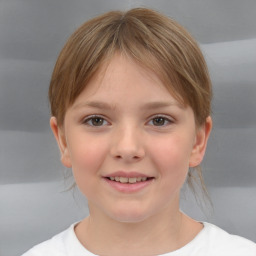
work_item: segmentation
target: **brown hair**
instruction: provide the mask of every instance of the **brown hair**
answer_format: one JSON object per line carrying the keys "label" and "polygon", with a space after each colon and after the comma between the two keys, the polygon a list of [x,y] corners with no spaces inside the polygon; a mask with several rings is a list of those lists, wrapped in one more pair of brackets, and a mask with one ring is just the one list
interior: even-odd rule
{"label": "brown hair", "polygon": [[[78,96],[84,89],[88,82],[99,69],[103,63],[110,60],[114,53],[118,51],[127,55],[143,66],[155,72],[177,100],[182,104],[191,106],[194,112],[196,124],[203,125],[206,119],[210,115],[211,109],[211,99],[212,95],[211,84],[207,67],[205,61],[197,43],[186,30],[175,21],[153,10],[142,8],[135,8],[126,12],[116,11],[109,12],[90,20],[84,24],[73,33],[62,50],[57,61],[53,72],[49,90],[49,97],[52,115],[56,117],[59,126],[63,125],[66,111],[68,107],[72,105]],[[204,188],[204,185],[199,168],[197,173]],[[187,177],[191,180],[191,176]]]}

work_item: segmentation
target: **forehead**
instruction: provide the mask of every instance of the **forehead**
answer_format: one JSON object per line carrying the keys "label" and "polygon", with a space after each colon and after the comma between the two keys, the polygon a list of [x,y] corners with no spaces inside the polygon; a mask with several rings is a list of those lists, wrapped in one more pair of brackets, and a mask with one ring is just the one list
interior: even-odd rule
{"label": "forehead", "polygon": [[74,104],[75,105],[79,104],[86,100],[90,100],[95,99],[103,101],[110,100],[117,102],[120,97],[125,96],[125,101],[131,101],[137,99],[145,103],[150,100],[163,101],[170,101],[174,102],[176,101],[174,97],[155,73],[139,64],[129,57],[121,54],[115,54],[108,62],[101,66],[97,72],[87,84],[83,92],[79,95]]}

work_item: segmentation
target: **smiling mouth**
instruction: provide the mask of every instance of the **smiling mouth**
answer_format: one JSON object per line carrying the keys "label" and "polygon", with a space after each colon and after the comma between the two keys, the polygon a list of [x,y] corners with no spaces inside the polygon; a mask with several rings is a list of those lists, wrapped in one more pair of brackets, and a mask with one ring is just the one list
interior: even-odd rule
{"label": "smiling mouth", "polygon": [[150,180],[154,179],[152,178],[154,177],[128,177],[130,178],[126,177],[121,177],[115,176],[117,177],[105,177],[108,179],[115,182],[123,183],[127,183],[131,184],[143,182]]}

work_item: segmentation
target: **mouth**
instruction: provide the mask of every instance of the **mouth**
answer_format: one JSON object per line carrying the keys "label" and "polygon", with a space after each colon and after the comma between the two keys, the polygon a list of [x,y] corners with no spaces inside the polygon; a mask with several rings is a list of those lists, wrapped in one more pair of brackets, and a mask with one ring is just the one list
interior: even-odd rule
{"label": "mouth", "polygon": [[122,177],[118,176],[112,177],[112,176],[110,177],[106,177],[107,180],[108,178],[108,180],[120,183],[127,184],[132,184],[139,183],[147,181],[154,179],[153,177]]}
{"label": "mouth", "polygon": [[156,178],[152,176],[148,176],[142,173],[136,172],[129,172],[119,171],[103,176],[103,179],[108,186],[117,191],[123,193],[136,193],[142,191],[154,183],[154,181]]}

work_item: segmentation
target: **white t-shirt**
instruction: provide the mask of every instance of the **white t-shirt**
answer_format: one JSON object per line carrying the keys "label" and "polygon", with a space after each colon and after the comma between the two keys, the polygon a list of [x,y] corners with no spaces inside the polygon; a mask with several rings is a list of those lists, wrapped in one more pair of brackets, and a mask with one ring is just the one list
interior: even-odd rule
{"label": "white t-shirt", "polygon": [[[203,221],[204,227],[200,232],[193,240],[183,247],[170,253],[162,254],[162,256],[256,256],[256,244],[242,237],[230,234],[216,226]],[[75,223],[66,230],[58,234],[52,238],[34,247],[21,256],[92,256],[96,255],[87,250],[79,241],[74,231]]]}

